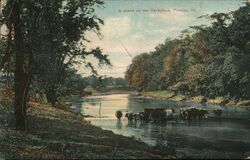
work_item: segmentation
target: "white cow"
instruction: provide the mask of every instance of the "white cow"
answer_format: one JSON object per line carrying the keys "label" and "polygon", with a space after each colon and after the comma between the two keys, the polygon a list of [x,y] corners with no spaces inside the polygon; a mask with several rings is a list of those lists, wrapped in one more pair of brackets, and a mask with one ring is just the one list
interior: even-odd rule
{"label": "white cow", "polygon": [[165,109],[166,117],[167,120],[173,120],[175,111],[174,109]]}

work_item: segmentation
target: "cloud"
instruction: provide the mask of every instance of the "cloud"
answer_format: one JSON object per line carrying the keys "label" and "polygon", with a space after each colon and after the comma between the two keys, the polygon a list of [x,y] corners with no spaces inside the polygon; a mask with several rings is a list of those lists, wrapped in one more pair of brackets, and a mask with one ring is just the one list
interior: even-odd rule
{"label": "cloud", "polygon": [[163,34],[166,33],[164,34],[168,33],[172,33],[179,34],[179,33],[182,29],[179,27],[172,26],[174,27],[169,27],[162,29],[164,28],[154,30],[154,33],[161,33]]}
{"label": "cloud", "polygon": [[[150,38],[149,38],[142,33],[137,32],[137,33],[134,34],[129,36],[128,38],[123,40],[122,43],[122,44],[130,53],[130,54],[134,56],[144,52],[147,52],[152,51],[159,40],[159,37],[156,38],[158,39]],[[123,53],[124,51],[126,49],[123,49]]]}
{"label": "cloud", "polygon": [[[103,76],[106,75],[116,77],[124,77],[124,73],[126,70],[128,66],[131,62],[132,59],[124,53],[118,53],[114,54],[111,54],[109,57],[110,61],[111,61],[113,66],[103,66],[100,68],[97,64],[97,60],[92,56],[88,57],[88,59],[95,67],[98,70],[98,74]],[[85,68],[84,64],[78,64],[74,67],[77,68],[79,74],[86,76],[90,75],[91,73],[89,69]]]}
{"label": "cloud", "polygon": [[[87,44],[88,48],[95,48],[98,46],[103,49],[103,53],[109,55],[110,60],[113,65],[113,68],[104,67],[98,70],[100,75],[111,75],[115,77],[122,77],[128,66],[131,62],[130,54],[133,57],[141,53],[153,51],[156,46],[163,41],[168,37],[175,35],[182,29],[177,26],[172,26],[165,25],[160,21],[154,21],[153,17],[154,15],[152,14],[147,21],[132,21],[129,17],[125,16],[121,17],[116,17],[112,16],[104,19],[105,24],[101,28],[102,38],[98,37],[95,33],[87,32],[86,38],[92,42]],[[163,13],[155,15],[158,17],[160,14],[161,20],[165,20],[170,17],[165,18]],[[182,15],[182,12],[174,11],[169,14],[174,14],[178,16]],[[87,73],[85,69],[80,71],[82,74]],[[95,59],[91,59],[91,62],[96,63]],[[152,26],[146,24],[148,23],[152,23]]]}
{"label": "cloud", "polygon": [[[127,67],[131,62],[131,59],[125,50],[127,50],[133,57],[141,53],[153,51],[156,46],[160,43],[163,43],[167,37],[175,38],[180,35],[181,30],[185,29],[192,25],[206,24],[209,22],[205,19],[195,19],[199,16],[216,11],[218,12],[230,10],[234,8],[237,9],[235,2],[219,2],[214,3],[206,2],[190,2],[190,5],[179,5],[179,3],[172,2],[168,2],[160,4],[153,2],[141,4],[137,4],[134,6],[127,6],[122,0],[119,6],[113,3],[104,10],[99,12],[101,17],[105,17],[103,19],[105,23],[101,28],[102,39],[94,34],[96,33],[88,32],[85,38],[89,39],[92,42],[85,45],[89,48],[94,48],[98,46],[103,49],[103,53],[108,54],[110,59],[113,64],[113,69],[106,67],[98,70],[100,74],[105,74],[115,76],[122,76]],[[120,8],[149,8],[149,12],[140,14],[138,13],[120,13],[114,14],[114,11]],[[91,61],[95,61],[91,59]]]}
{"label": "cloud", "polygon": [[[154,47],[150,40],[141,32],[130,33],[130,27],[124,24],[129,24],[127,18],[121,18],[123,21],[116,25],[111,25],[111,22],[115,22],[119,19],[115,18],[111,18],[113,19],[108,19],[111,21],[106,22],[106,26],[101,30],[101,33],[103,38],[102,39],[98,38],[96,34],[91,32],[87,33],[86,38],[92,42],[85,45],[88,46],[88,49],[99,47],[102,49],[105,54],[111,55],[119,53],[127,54],[126,50],[128,50],[132,55],[136,55],[140,53],[152,50]],[[124,28],[121,27],[124,26]]]}
{"label": "cloud", "polygon": [[170,9],[168,10],[167,10],[163,12],[154,12],[149,15],[150,19],[154,21],[166,21],[171,23],[175,22],[174,23],[178,22],[178,23],[182,22],[186,22],[190,20],[190,18],[187,13],[187,12],[179,10],[174,9]]}
{"label": "cloud", "polygon": [[127,16],[121,17],[117,17],[111,16],[104,19],[104,24],[100,29],[101,37],[98,37],[95,33],[91,32],[87,32],[85,36],[86,38],[87,39],[91,41],[92,42],[85,45],[88,46],[88,49],[95,48],[98,46],[103,49],[104,52],[109,53],[114,53],[121,52],[122,50],[121,46],[121,42],[120,40],[130,33],[131,27],[131,20]]}
{"label": "cloud", "polygon": [[104,36],[104,38],[108,38],[107,37],[110,39],[113,38],[118,38],[123,36],[129,33],[129,32],[131,28],[131,19],[126,16],[122,17],[107,17],[104,21],[105,23],[103,27],[101,27],[101,31]]}

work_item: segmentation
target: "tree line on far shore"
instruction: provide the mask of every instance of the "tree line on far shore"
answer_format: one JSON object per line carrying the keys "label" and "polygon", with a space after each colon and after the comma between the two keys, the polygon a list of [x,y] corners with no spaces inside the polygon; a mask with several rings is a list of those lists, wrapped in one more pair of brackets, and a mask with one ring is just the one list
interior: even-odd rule
{"label": "tree line on far shore", "polygon": [[237,99],[250,99],[250,15],[250,3],[246,2],[244,6],[240,7],[238,10],[228,13],[215,13],[211,15],[205,15],[198,18],[207,18],[211,20],[211,24],[209,25],[193,26],[188,29],[183,31],[180,37],[175,39],[166,39],[164,43],[157,46],[154,51],[147,53],[143,53],[134,58],[131,65],[128,68],[126,72],[126,78],[130,85],[134,86],[139,91],[171,90],[181,94],[192,96],[197,96],[201,95],[209,98],[222,97]]}

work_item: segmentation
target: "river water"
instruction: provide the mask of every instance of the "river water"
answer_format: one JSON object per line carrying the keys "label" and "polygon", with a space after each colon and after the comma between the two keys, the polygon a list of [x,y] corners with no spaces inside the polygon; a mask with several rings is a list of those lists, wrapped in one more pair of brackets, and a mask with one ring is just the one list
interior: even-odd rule
{"label": "river water", "polygon": [[[91,123],[104,129],[113,131],[114,133],[126,136],[133,136],[137,139],[145,142],[150,145],[154,145],[158,144],[169,145],[175,148],[179,158],[245,158],[250,156],[250,108],[243,108],[232,106],[217,106],[196,104],[181,102],[177,102],[166,100],[157,100],[141,98],[128,94],[113,94],[111,95],[93,96],[81,98],[74,98],[72,101],[72,108],[76,111],[86,115],[94,116],[96,118],[87,118]],[[124,116],[126,111],[139,112],[144,110],[144,108],[163,108],[161,107],[179,109],[185,107],[189,107],[194,106],[197,108],[204,108],[209,110],[208,119],[204,119],[199,122],[191,121],[193,122],[177,121],[176,123],[158,124],[154,124],[150,123],[146,124],[128,124],[127,120]],[[222,120],[220,121],[216,120],[212,111],[215,109],[223,109]],[[124,113],[121,122],[116,121],[115,112],[121,109]]]}

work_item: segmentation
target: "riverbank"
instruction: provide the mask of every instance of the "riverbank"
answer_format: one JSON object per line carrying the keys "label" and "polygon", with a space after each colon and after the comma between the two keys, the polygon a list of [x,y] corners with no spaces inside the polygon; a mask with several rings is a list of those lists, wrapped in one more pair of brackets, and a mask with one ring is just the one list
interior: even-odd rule
{"label": "riverbank", "polygon": [[113,86],[108,86],[106,89],[98,91],[97,90],[92,92],[92,95],[97,96],[104,95],[119,94],[132,94],[137,92],[133,87],[125,86],[119,86],[115,85]]}
{"label": "riverbank", "polygon": [[146,98],[150,98],[164,100],[182,101],[196,103],[205,103],[213,105],[230,105],[242,107],[246,106],[250,106],[250,100],[237,100],[227,99],[222,97],[218,97],[214,99],[209,99],[203,96],[198,96],[192,97],[179,94],[175,94],[174,92],[168,91],[152,91],[148,92],[141,92],[139,97]]}
{"label": "riverbank", "polygon": [[[201,159],[228,158],[244,158],[249,156],[250,140],[249,134],[250,130],[249,125],[250,110],[248,108],[228,106],[220,107],[222,106],[203,105],[191,103],[170,101],[168,100],[143,99],[137,98],[136,94],[119,94],[94,96],[79,98],[72,101],[72,107],[76,112],[81,111],[82,114],[105,117],[107,118],[88,118],[91,123],[104,129],[112,131],[117,134],[127,136],[133,136],[137,139],[139,139],[148,144],[152,145],[161,143],[163,145],[173,146],[176,151],[177,158]],[[176,107],[176,109],[193,105],[198,108],[203,107],[209,111],[209,117],[199,122],[195,121],[180,121],[177,116],[175,121],[163,124],[151,123],[140,124],[139,121],[137,124],[133,123],[129,124],[125,116],[122,117],[121,123],[118,124],[113,111],[121,110],[125,112],[128,111],[135,113],[143,112],[145,108],[169,108]],[[223,117],[221,121],[214,119],[212,109],[223,108]],[[101,103],[101,115],[99,115],[100,111],[100,101]]]}
{"label": "riverbank", "polygon": [[[0,158],[7,159],[98,159],[117,159],[130,159],[145,158],[149,159],[168,158],[174,158],[174,156],[170,156],[168,148],[161,146],[151,147],[142,142],[138,141],[133,138],[130,138],[119,135],[115,135],[113,132],[104,130],[98,127],[92,125],[82,117],[82,115],[71,112],[66,108],[61,107],[59,108],[54,108],[49,105],[31,102],[29,105],[28,112],[27,133],[20,133],[12,129],[13,125],[10,123],[9,127],[1,123],[0,131],[1,129],[0,136],[1,143],[0,150]],[[5,111],[4,107],[0,107],[0,114],[1,122],[6,121]]]}
{"label": "riverbank", "polygon": [[[112,86],[108,86],[105,88],[97,90],[92,87],[90,89],[90,86],[86,92],[86,90],[82,92],[79,92],[75,91],[70,94],[71,95],[66,97],[66,98],[71,97],[80,97],[97,96],[103,95],[120,94],[133,94],[138,92],[133,88],[134,87],[119,85],[116,85]],[[64,98],[65,100],[65,97]]]}

